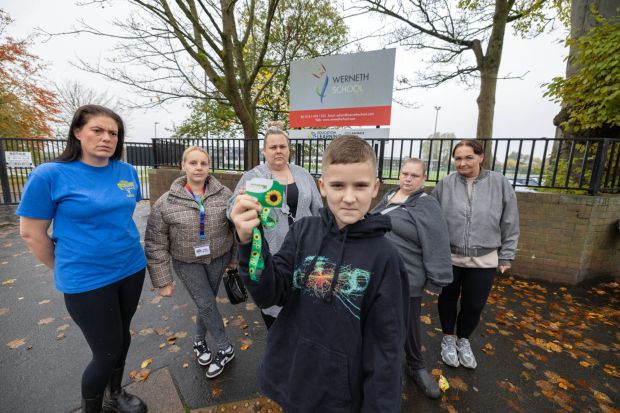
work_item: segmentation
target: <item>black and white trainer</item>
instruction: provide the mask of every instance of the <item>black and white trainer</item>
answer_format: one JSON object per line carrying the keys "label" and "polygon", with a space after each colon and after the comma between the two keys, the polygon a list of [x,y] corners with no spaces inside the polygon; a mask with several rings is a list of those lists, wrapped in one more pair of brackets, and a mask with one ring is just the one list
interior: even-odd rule
{"label": "black and white trainer", "polygon": [[212,354],[204,340],[200,340],[202,341],[194,342],[193,349],[197,357],[197,361],[201,366],[205,366],[209,365],[212,361]]}
{"label": "black and white trainer", "polygon": [[214,359],[207,370],[206,375],[207,378],[213,378],[217,376],[223,372],[224,366],[234,358],[234,350],[231,344],[227,349],[223,350],[219,350],[216,354]]}

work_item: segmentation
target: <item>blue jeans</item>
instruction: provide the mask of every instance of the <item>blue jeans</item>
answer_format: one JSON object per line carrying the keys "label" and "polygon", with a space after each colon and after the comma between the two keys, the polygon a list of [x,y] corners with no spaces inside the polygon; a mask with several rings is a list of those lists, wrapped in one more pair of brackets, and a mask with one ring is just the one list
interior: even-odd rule
{"label": "blue jeans", "polygon": [[230,252],[220,257],[213,259],[210,264],[186,263],[177,260],[173,260],[173,267],[177,275],[182,281],[198,308],[196,322],[196,332],[195,341],[206,340],[206,333],[209,332],[215,341],[217,347],[220,351],[228,348],[229,344],[222,318],[217,306],[216,298],[220,283],[225,269],[230,260]]}

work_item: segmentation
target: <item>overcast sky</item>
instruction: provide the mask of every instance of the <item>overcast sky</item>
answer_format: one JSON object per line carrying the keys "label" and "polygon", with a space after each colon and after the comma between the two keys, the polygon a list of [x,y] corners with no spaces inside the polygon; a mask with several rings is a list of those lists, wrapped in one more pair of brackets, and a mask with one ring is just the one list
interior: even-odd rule
{"label": "overcast sky", "polygon": [[[551,121],[560,108],[543,96],[544,90],[541,85],[556,76],[563,76],[565,69],[564,58],[567,52],[560,40],[565,36],[562,30],[533,39],[523,40],[513,36],[511,30],[507,30],[500,75],[519,75],[527,73],[523,80],[500,80],[497,87],[494,129],[495,138],[522,138],[553,137],[555,129]],[[439,106],[437,131],[454,132],[458,138],[475,137],[477,114],[476,98],[478,93],[477,89],[466,89],[464,85],[454,81],[433,89],[415,89],[397,94],[397,98],[417,103],[418,108],[410,109],[394,104],[392,112],[391,138],[423,138],[433,133],[436,111],[433,106]],[[103,29],[115,17],[121,17],[127,13],[126,1],[114,1],[112,7],[77,6],[74,0],[39,1],[35,0],[3,0],[1,7],[16,21],[7,30],[12,36],[20,38],[32,33],[37,26],[49,32],[67,31],[80,19]],[[122,86],[76,69],[70,63],[80,57],[93,62],[113,55],[113,41],[81,35],[54,38],[46,43],[36,42],[30,50],[49,64],[46,75],[50,82],[62,82],[75,79],[92,89],[122,98],[130,97],[133,92]],[[128,120],[128,141],[147,141],[153,137],[157,121],[157,137],[168,137],[173,124],[179,125],[188,113],[183,101],[160,109],[134,110]],[[410,74],[420,60],[416,52],[398,48],[396,55],[396,74]],[[353,34],[360,31],[360,20],[351,22]],[[375,44],[365,44],[366,51],[378,46]]]}

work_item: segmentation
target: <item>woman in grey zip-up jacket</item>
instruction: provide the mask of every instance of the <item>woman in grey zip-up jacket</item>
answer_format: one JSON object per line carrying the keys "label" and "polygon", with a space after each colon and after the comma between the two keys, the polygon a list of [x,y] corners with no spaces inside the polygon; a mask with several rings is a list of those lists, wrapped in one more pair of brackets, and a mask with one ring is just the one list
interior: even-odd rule
{"label": "woman in grey zip-up jacket", "polygon": [[[478,365],[471,349],[469,338],[479,323],[480,317],[492,287],[497,269],[503,273],[514,259],[519,235],[519,219],[516,195],[508,180],[502,175],[481,168],[484,152],[482,145],[476,140],[463,140],[456,144],[452,153],[457,171],[439,182],[431,194],[440,202],[450,235],[454,281],[443,289],[439,297],[438,306],[443,333],[441,356],[446,364],[456,367],[460,365],[473,369]],[[460,311],[456,311],[460,300]]]}
{"label": "woman in grey zip-up jacket", "polygon": [[[288,137],[282,128],[284,124],[276,121],[270,123],[265,133],[263,153],[265,157],[265,163],[245,172],[236,187],[228,203],[227,214],[229,220],[234,202],[241,189],[245,187],[246,183],[253,178],[262,178],[277,179],[281,184],[286,184],[287,188],[282,208],[273,208],[269,215],[277,221],[276,227],[264,232],[271,253],[275,254],[279,251],[292,223],[302,217],[319,215],[319,209],[323,207],[323,202],[314,179],[306,169],[288,163],[290,153]],[[261,309],[261,313],[268,329],[282,309],[278,306]]]}

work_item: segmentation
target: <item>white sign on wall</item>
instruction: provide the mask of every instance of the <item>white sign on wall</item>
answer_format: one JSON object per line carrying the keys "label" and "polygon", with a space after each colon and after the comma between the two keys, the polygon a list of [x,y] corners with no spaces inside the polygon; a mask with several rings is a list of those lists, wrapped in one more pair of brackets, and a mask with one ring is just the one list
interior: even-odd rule
{"label": "white sign on wall", "polygon": [[317,58],[291,62],[290,93],[290,109],[289,122],[292,127],[312,127],[321,128],[333,126],[370,126],[390,124],[395,58],[395,48],[375,51]]}
{"label": "white sign on wall", "polygon": [[355,129],[343,128],[339,128],[335,129],[296,129],[287,131],[290,139],[333,139],[340,135],[355,135],[368,140],[377,139],[389,139],[389,128],[359,128]]}
{"label": "white sign on wall", "polygon": [[33,167],[32,156],[30,152],[5,151],[5,154],[7,167],[14,168],[29,168]]}

